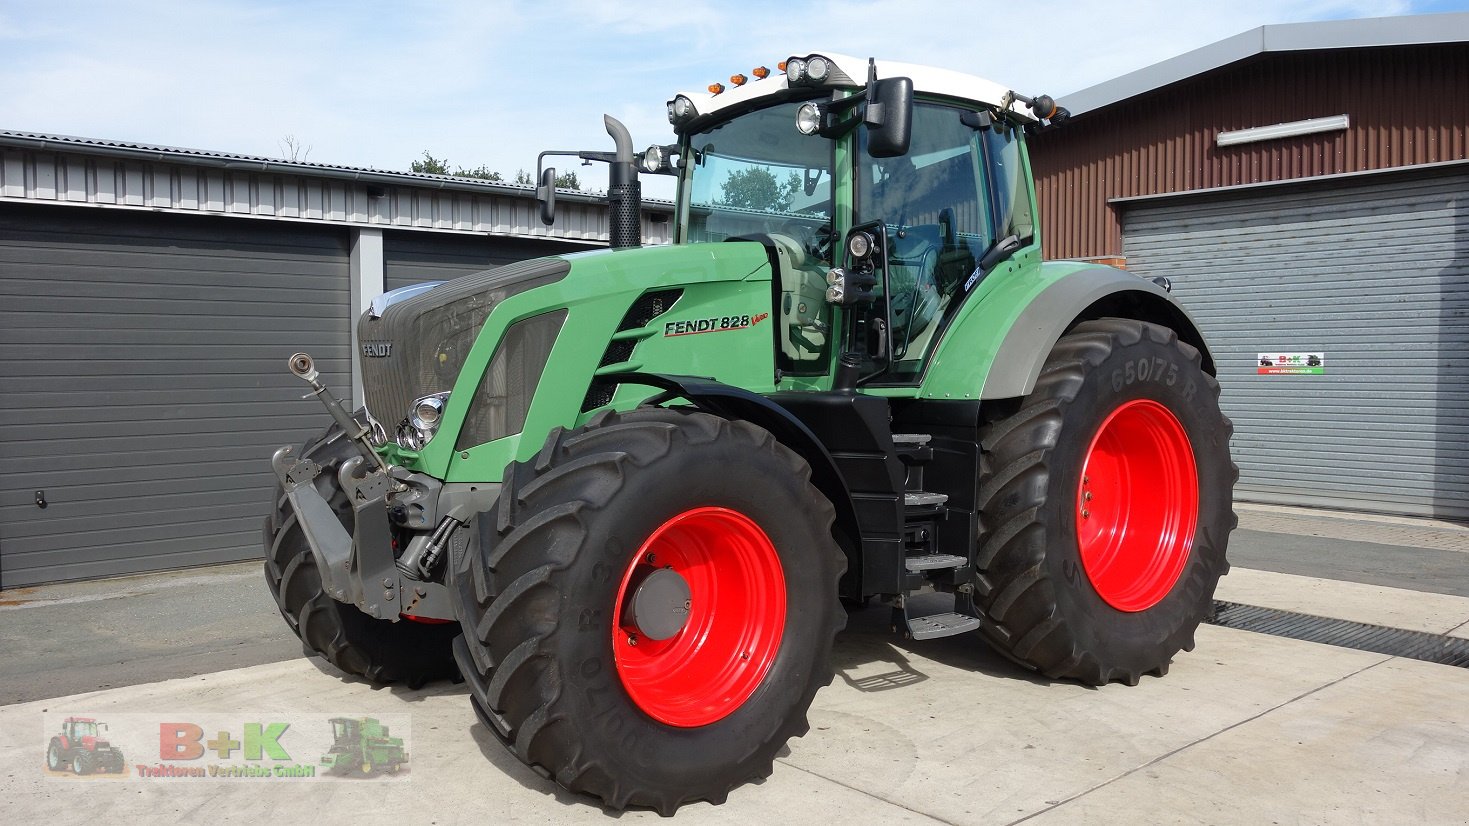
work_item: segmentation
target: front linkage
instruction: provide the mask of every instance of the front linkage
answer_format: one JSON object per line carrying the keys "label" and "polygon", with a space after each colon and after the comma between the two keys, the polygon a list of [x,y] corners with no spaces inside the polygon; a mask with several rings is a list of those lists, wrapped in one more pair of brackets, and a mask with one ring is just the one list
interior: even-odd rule
{"label": "front linkage", "polygon": [[[282,446],[272,455],[272,467],[297,516],[297,522],[311,549],[325,592],[335,601],[355,606],[372,618],[396,622],[401,618],[454,621],[447,588],[433,580],[446,552],[457,537],[462,548],[468,532],[460,533],[472,514],[487,507],[482,495],[445,496],[444,485],[436,479],[387,464],[371,447],[368,428],[354,418],[322,383],[310,355],[298,352],[289,359],[290,372],[312,385],[312,395],[319,399],[359,455],[342,460],[324,486],[317,481],[332,470],[313,458],[297,455],[294,446]],[[392,514],[405,519],[411,509],[415,522],[438,525],[431,533],[414,533],[400,556],[394,552],[400,532],[394,529]],[[351,525],[344,525],[329,499],[333,481],[345,495],[351,507]],[[479,486],[492,501],[499,486]]]}

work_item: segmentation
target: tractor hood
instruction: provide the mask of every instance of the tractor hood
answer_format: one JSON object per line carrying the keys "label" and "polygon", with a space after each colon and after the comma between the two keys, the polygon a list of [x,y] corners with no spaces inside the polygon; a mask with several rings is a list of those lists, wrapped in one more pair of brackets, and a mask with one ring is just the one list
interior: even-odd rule
{"label": "tractor hood", "polygon": [[381,301],[361,317],[358,326],[359,353],[366,405],[378,439],[394,440],[397,428],[407,423],[415,399],[450,391],[463,366],[464,360],[493,308],[513,295],[560,280],[570,271],[570,262],[560,258],[544,258],[501,267],[451,281],[400,301]]}

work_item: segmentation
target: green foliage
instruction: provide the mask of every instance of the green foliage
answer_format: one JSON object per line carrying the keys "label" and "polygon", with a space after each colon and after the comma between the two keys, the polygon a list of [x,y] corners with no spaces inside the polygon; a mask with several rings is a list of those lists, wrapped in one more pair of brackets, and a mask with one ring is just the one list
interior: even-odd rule
{"label": "green foliage", "polygon": [[468,169],[461,166],[451,172],[448,159],[434,157],[426,149],[423,153],[423,159],[411,162],[409,171],[421,174],[450,175],[458,177],[471,178],[494,182],[503,182],[502,174],[491,170],[485,164],[473,169]]}
{"label": "green foliage", "polygon": [[458,177],[463,177],[480,179],[493,182],[504,182],[500,173],[489,170],[487,166],[482,165],[472,171],[461,167],[452,174]]}
{"label": "green foliage", "polygon": [[800,175],[793,170],[783,182],[779,180],[769,167],[752,167],[748,169],[731,171],[727,179],[721,184],[723,203],[729,206],[771,212],[784,212],[789,211],[796,195],[802,188]]}
{"label": "green foliage", "polygon": [[445,175],[449,174],[447,160],[436,158],[425,149],[422,161],[416,160],[410,163],[410,171],[415,173]]}
{"label": "green foliage", "polygon": [[[581,187],[576,171],[570,171],[556,176],[555,185],[557,189],[580,191]],[[532,174],[523,169],[518,169],[514,179],[514,183],[523,186],[536,186],[537,184]]]}

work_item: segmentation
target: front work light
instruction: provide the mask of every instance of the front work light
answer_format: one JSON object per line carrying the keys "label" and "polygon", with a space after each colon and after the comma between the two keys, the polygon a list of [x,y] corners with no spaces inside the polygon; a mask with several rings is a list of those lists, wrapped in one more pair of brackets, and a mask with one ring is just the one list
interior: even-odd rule
{"label": "front work light", "polygon": [[694,105],[691,99],[683,95],[678,95],[666,105],[670,123],[677,125],[694,117],[696,113]]}
{"label": "front work light", "polygon": [[785,70],[789,84],[794,85],[799,83],[806,77],[806,61],[801,58],[793,58],[787,60],[785,64]]}
{"label": "front work light", "polygon": [[822,119],[822,113],[820,108],[816,103],[806,102],[799,107],[796,114],[796,126],[799,132],[804,135],[814,135],[820,130]]}

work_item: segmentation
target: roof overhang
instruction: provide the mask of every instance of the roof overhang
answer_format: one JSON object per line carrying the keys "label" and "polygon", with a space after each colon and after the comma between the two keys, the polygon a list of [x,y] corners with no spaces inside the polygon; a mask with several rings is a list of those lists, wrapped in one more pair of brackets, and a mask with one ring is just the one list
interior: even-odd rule
{"label": "roof overhang", "polygon": [[1102,108],[1263,53],[1448,43],[1469,41],[1469,13],[1435,14],[1262,26],[1088,88],[1061,97],[1059,103],[1075,115]]}

